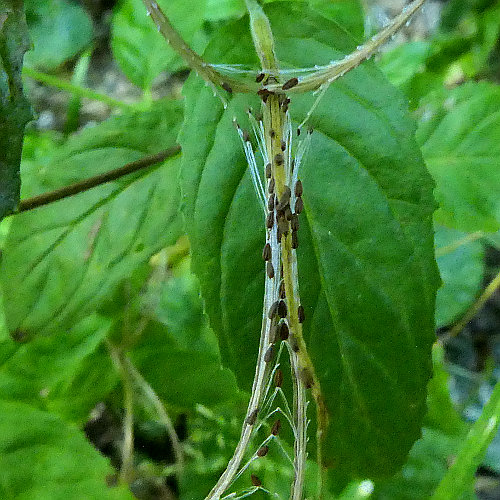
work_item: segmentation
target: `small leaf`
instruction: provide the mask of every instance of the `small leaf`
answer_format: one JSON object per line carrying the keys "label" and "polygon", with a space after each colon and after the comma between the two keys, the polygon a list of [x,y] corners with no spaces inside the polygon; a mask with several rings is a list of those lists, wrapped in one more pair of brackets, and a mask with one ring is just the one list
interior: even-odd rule
{"label": "small leaf", "polygon": [[[311,148],[299,175],[303,180],[305,213],[301,216],[298,253],[301,296],[306,313],[304,335],[319,378],[331,419],[324,449],[326,464],[335,464],[335,471],[349,476],[389,474],[402,464],[409,449],[418,436],[425,409],[426,384],[430,375],[430,355],[434,334],[434,298],[439,279],[433,256],[433,236],[431,218],[434,207],[432,185],[413,137],[414,127],[406,112],[403,99],[370,63],[339,80],[329,89],[310,121],[315,129]],[[211,324],[219,338],[223,362],[235,371],[241,388],[249,389],[252,382],[261,326],[264,274],[261,256],[264,239],[264,222],[251,182],[239,139],[232,125],[233,116],[245,124],[244,110],[251,106],[258,110],[258,100],[235,95],[225,111],[202,82],[193,77],[186,84],[186,116],[180,139],[183,149],[182,181],[184,210],[192,248],[193,268],[199,278]],[[272,3],[266,8],[275,36],[277,53],[283,67],[308,67],[342,57],[357,45],[340,27],[297,4]],[[208,60],[257,65],[244,19],[220,31],[207,50]],[[293,97],[290,110],[296,124],[302,120],[316,97]]]}
{"label": "small leaf", "polygon": [[0,497],[6,499],[27,500],[60,500],[72,498],[97,498],[105,500],[133,500],[126,487],[109,487],[106,483],[106,477],[115,472],[109,463],[85,438],[82,432],[64,422],[60,418],[22,403],[0,400],[0,467],[2,471],[0,479]]}
{"label": "small leaf", "polygon": [[[80,319],[96,309],[104,299],[111,296],[118,285],[162,247],[174,243],[181,233],[181,220],[178,212],[179,194],[177,177],[180,159],[174,156],[163,163],[50,205],[17,215],[13,221],[4,250],[1,271],[6,318],[10,331],[26,335],[48,333],[71,327]],[[178,103],[157,103],[154,111],[114,118],[98,126],[84,130],[55,152],[47,168],[37,169],[36,163],[31,163],[26,179],[49,190],[101,173],[173,145],[180,115]]]}
{"label": "small leaf", "polygon": [[24,54],[29,47],[29,41],[22,3],[14,0],[0,0],[0,7],[0,220],[15,209],[19,201],[20,186],[19,169],[25,125],[32,117],[30,105],[23,94],[21,75]]}
{"label": "small leaf", "polygon": [[492,232],[500,229],[500,140],[500,86],[483,82],[465,84],[455,89],[432,94],[423,100],[420,109],[420,117],[417,139],[421,147],[427,165],[437,184],[436,197],[440,205],[435,216],[438,223],[465,232],[483,231]]}

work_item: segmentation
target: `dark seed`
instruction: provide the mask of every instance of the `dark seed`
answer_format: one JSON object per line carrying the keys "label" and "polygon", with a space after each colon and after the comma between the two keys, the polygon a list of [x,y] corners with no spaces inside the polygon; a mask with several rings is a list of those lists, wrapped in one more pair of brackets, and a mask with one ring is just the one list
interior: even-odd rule
{"label": "dark seed", "polygon": [[281,318],[285,318],[287,315],[287,308],[286,303],[282,300],[281,299],[278,303],[277,310],[278,316]]}
{"label": "dark seed", "polygon": [[278,242],[281,242],[281,236],[285,236],[288,234],[289,230],[289,226],[287,221],[283,218],[278,220]]}
{"label": "dark seed", "polygon": [[288,204],[285,208],[284,212],[284,216],[286,220],[290,221],[292,217],[292,213],[289,205]]}
{"label": "dark seed", "polygon": [[285,322],[281,322],[279,328],[279,333],[280,339],[284,341],[288,339],[289,337],[289,328],[287,323]]}
{"label": "dark seed", "polygon": [[300,127],[298,128],[297,129],[297,136],[300,136],[301,131]]}
{"label": "dark seed", "polygon": [[295,352],[298,352],[300,348],[299,345],[297,338],[296,339],[295,335],[291,335],[288,340],[290,344],[291,349]]}
{"label": "dark seed", "polygon": [[250,142],[250,136],[248,132],[249,131],[243,130],[242,132],[243,136],[243,140],[246,142]]}
{"label": "dark seed", "polygon": [[259,409],[257,408],[250,413],[246,419],[247,426],[248,425],[254,425],[256,421]]}
{"label": "dark seed", "polygon": [[275,301],[271,306],[268,312],[268,318],[271,319],[276,315],[278,308],[279,301]]}
{"label": "dark seed", "polygon": [[295,185],[295,196],[297,197],[301,197],[303,193],[303,186],[301,181],[299,180],[298,180]]}
{"label": "dark seed", "polygon": [[271,362],[273,358],[274,354],[274,347],[271,345],[267,350],[264,356],[264,361],[267,363]]}
{"label": "dark seed", "polygon": [[297,85],[299,83],[298,78],[294,77],[290,79],[282,86],[282,90],[284,90],[285,91],[290,89]]}
{"label": "dark seed", "polygon": [[261,480],[255,475],[253,473],[251,476],[251,481],[253,486],[260,487],[262,484]]}
{"label": "dark seed", "polygon": [[304,307],[301,305],[299,305],[298,308],[298,319],[299,323],[303,323],[305,320],[305,314]]}
{"label": "dark seed", "polygon": [[259,83],[264,79],[265,75],[264,73],[259,73],[256,78],[256,82]]}
{"label": "dark seed", "polygon": [[291,191],[289,187],[285,185],[283,193],[281,197],[278,205],[278,209],[283,209],[289,204],[291,196]]}
{"label": "dark seed", "polygon": [[284,158],[282,154],[279,153],[275,155],[274,160],[277,165],[282,165],[284,162]]}
{"label": "dark seed", "polygon": [[291,243],[292,249],[297,249],[298,247],[298,236],[297,231],[292,231],[291,238]]}
{"label": "dark seed", "polygon": [[276,436],[279,434],[281,427],[281,422],[278,418],[278,420],[276,420],[271,429],[271,434],[275,436]]}
{"label": "dark seed", "polygon": [[267,163],[265,167],[265,174],[266,178],[271,178],[272,170],[272,168],[271,163]]}
{"label": "dark seed", "polygon": [[221,87],[229,93],[231,93],[233,92],[232,89],[228,83],[224,82],[221,85]]}
{"label": "dark seed", "polygon": [[281,150],[284,151],[286,150],[286,142],[282,140],[281,143]]}
{"label": "dark seed", "polygon": [[279,289],[279,297],[282,299],[284,299],[286,295],[285,286],[285,285],[284,281],[281,281]]}
{"label": "dark seed", "polygon": [[271,262],[269,260],[267,263],[266,270],[268,278],[270,279],[274,278],[275,274],[274,268]]}
{"label": "dark seed", "polygon": [[306,367],[301,370],[301,376],[300,374],[303,383],[306,388],[306,389],[310,389],[314,384],[314,379],[312,374],[309,368]]}
{"label": "dark seed", "polygon": [[303,210],[304,207],[303,202],[301,197],[299,197],[296,199],[295,206],[295,213],[300,214]]}
{"label": "dark seed", "polygon": [[265,261],[269,261],[271,258],[272,254],[271,247],[269,243],[266,243],[263,249],[262,256],[263,260]]}
{"label": "dark seed", "polygon": [[276,134],[274,129],[271,129],[269,133],[271,138],[274,138]]}
{"label": "dark seed", "polygon": [[266,456],[269,450],[269,447],[265,445],[265,446],[260,447],[257,451],[257,453],[256,453],[258,457],[262,457]]}
{"label": "dark seed", "polygon": [[267,216],[266,221],[266,226],[269,230],[270,229],[273,227],[274,221],[274,212],[270,211]]}
{"label": "dark seed", "polygon": [[[268,203],[267,207],[269,212],[272,212],[274,209],[275,201],[275,196],[271,191],[271,193],[268,199]],[[271,181],[272,183],[272,180]]]}
{"label": "dark seed", "polygon": [[295,214],[292,214],[290,221],[292,231],[298,231],[299,227],[299,219],[298,215],[294,213]]}
{"label": "dark seed", "polygon": [[[268,189],[270,193],[273,193],[275,189],[275,179],[273,178],[271,178],[270,182],[269,180],[269,185]],[[272,210],[272,207],[271,209],[268,210]]]}
{"label": "dark seed", "polygon": [[274,376],[274,385],[278,388],[280,388],[282,386],[283,378],[283,373],[281,369],[277,369]]}

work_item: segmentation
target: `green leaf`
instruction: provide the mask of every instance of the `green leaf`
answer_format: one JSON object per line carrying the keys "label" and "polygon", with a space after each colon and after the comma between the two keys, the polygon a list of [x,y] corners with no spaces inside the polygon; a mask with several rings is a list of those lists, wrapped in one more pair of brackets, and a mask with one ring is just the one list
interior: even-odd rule
{"label": "green leaf", "polygon": [[472,304],[480,292],[484,269],[484,248],[482,243],[477,240],[477,235],[464,233],[437,225],[435,239],[437,261],[443,283],[437,294],[436,301],[436,327],[442,327],[450,324],[466,311]]}
{"label": "green leaf", "polygon": [[91,498],[125,500],[133,498],[126,487],[107,487],[106,477],[114,472],[108,461],[86,441],[82,432],[53,415],[39,410],[22,403],[0,400],[0,467],[2,471],[0,478],[0,497],[7,500],[57,500],[81,498]]}
{"label": "green leaf", "polygon": [[[404,101],[372,64],[365,65],[333,84],[310,121],[315,128],[312,145],[301,171],[304,188],[305,213],[301,217],[298,254],[301,295],[306,314],[304,333],[332,420],[324,448],[328,465],[335,462],[337,472],[348,475],[389,474],[403,463],[406,455],[418,435],[425,408],[426,384],[430,375],[430,351],[434,336],[434,296],[439,281],[433,255],[433,236],[431,218],[434,207],[432,185],[413,137],[414,127],[405,110]],[[183,149],[182,187],[185,217],[192,247],[193,269],[198,276],[211,324],[219,338],[223,362],[236,372],[240,386],[249,390],[254,372],[262,314],[264,270],[260,253],[264,242],[264,221],[253,190],[240,142],[231,122],[234,115],[245,124],[244,112],[250,104],[258,110],[258,100],[235,95],[225,110],[199,79],[191,77],[186,86],[186,116],[180,139]],[[297,4],[272,3],[266,10],[272,24],[281,66],[308,67],[335,59],[355,48],[355,42],[335,24]],[[206,51],[208,59],[229,63],[256,64],[245,19],[222,30]],[[315,97],[293,97],[290,109],[295,123],[304,117]]]}
{"label": "green leaf", "polygon": [[[1,272],[1,280],[9,330],[25,337],[64,330],[97,308],[105,298],[110,297],[118,285],[161,248],[174,242],[181,233],[181,222],[178,210],[179,197],[178,182],[179,157],[172,157],[161,164],[147,168],[73,197],[15,216],[4,250]],[[154,111],[118,117],[93,128],[87,128],[55,152],[47,168],[38,168],[34,161],[27,166],[26,179],[49,190],[101,173],[173,145],[180,116],[179,105],[174,102],[156,103]]]}
{"label": "green leaf", "polygon": [[21,75],[23,56],[29,46],[29,41],[26,24],[22,7],[22,2],[14,0],[0,0],[0,220],[15,209],[19,201],[20,183],[19,168],[25,124],[31,119],[31,110],[28,102],[23,94]]}
{"label": "green leaf", "polygon": [[427,165],[437,184],[436,197],[440,205],[435,217],[438,223],[463,231],[470,232],[479,230],[493,232],[500,228],[500,135],[500,86],[484,82],[467,84],[450,91],[444,91],[432,94],[422,102],[420,109],[420,119],[417,137]]}
{"label": "green leaf", "polygon": [[480,417],[473,425],[469,432],[465,441],[461,447],[452,466],[442,480],[431,498],[434,500],[452,500],[458,498],[461,493],[473,482],[474,475],[482,460],[491,441],[495,436],[498,429],[500,418],[500,382],[497,382],[488,402],[484,407]]}
{"label": "green leaf", "polygon": [[244,0],[206,0],[206,6],[205,19],[212,21],[216,21],[232,17],[240,17],[246,11]]}
{"label": "green leaf", "polygon": [[[181,59],[167,43],[152,21],[147,15],[145,6],[141,0],[124,0],[113,16],[111,45],[114,56],[122,70],[133,83],[144,90],[150,89],[153,81],[162,71],[168,70],[172,72],[182,68],[184,64]],[[173,25],[177,28],[187,42],[191,44],[194,50],[203,50],[205,43],[204,37],[199,35],[202,27],[206,7],[205,0],[199,0],[187,3],[182,0],[158,0],[158,3],[168,16]],[[196,43],[192,43],[196,36]]]}
{"label": "green leaf", "polygon": [[33,43],[33,49],[26,54],[26,65],[46,70],[55,69],[66,61],[74,57],[80,52],[89,46],[93,38],[93,31],[92,20],[83,7],[69,0],[25,0],[26,8],[26,14],[30,33]]}

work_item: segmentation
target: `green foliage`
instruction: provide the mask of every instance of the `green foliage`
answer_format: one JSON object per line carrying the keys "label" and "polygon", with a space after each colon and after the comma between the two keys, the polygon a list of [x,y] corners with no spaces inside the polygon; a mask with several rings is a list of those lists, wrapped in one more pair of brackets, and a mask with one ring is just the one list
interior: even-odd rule
{"label": "green foliage", "polygon": [[23,56],[29,46],[29,41],[22,6],[22,2],[14,0],[1,0],[0,5],[0,220],[15,209],[19,200],[20,182],[19,173],[24,127],[31,118],[31,110],[28,102],[23,94],[21,76]]}

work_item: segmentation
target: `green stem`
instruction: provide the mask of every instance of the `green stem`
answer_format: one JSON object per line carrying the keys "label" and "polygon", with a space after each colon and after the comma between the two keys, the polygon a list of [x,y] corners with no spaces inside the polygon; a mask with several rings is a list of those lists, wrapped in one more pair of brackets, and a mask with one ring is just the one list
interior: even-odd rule
{"label": "green stem", "polygon": [[76,85],[55,76],[40,72],[25,66],[23,69],[23,76],[28,77],[43,84],[57,88],[71,93],[77,96],[102,102],[112,108],[119,108],[130,111],[130,110],[137,111],[137,106],[120,101],[103,94],[99,93],[87,88]]}

